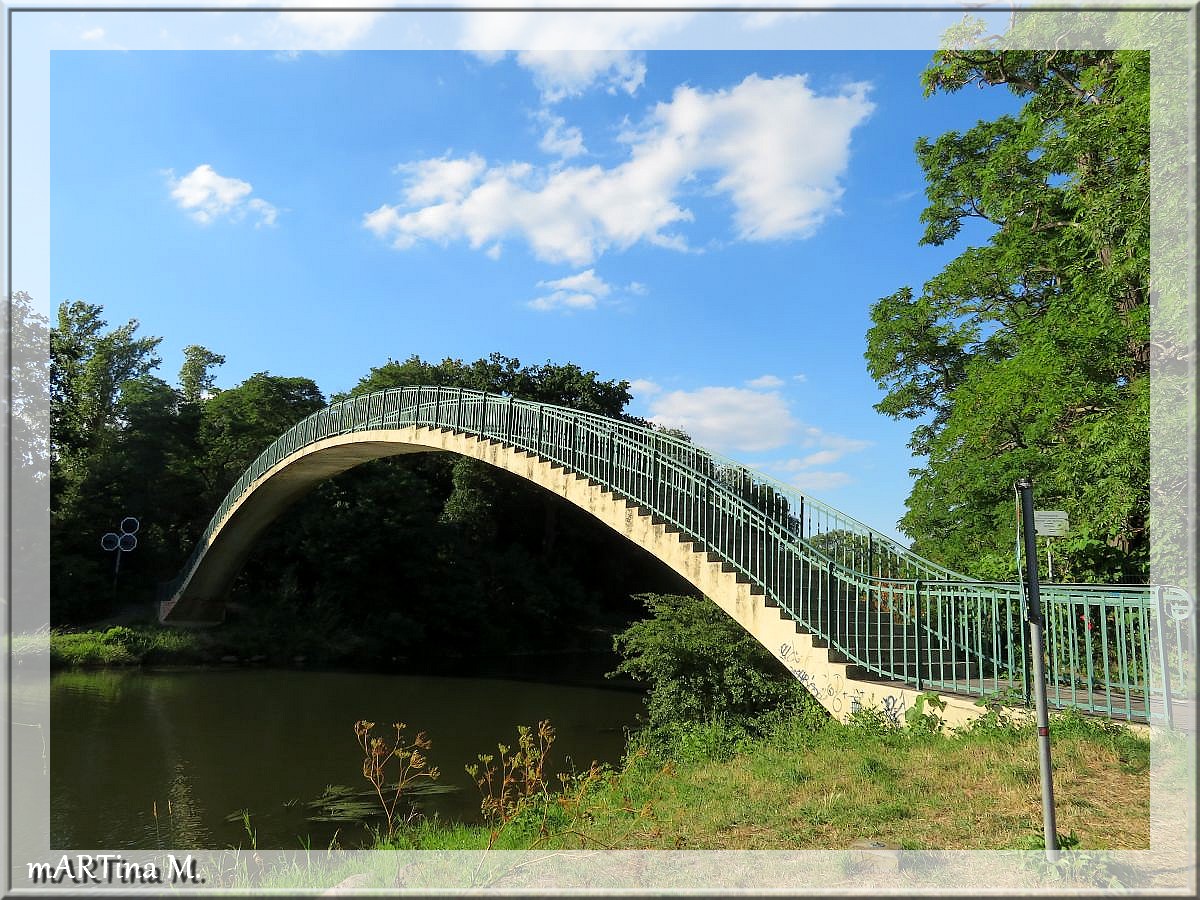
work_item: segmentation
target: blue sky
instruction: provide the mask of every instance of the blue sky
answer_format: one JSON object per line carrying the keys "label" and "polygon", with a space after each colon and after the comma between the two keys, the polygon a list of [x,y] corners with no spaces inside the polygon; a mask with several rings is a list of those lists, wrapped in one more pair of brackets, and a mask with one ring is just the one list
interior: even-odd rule
{"label": "blue sky", "polygon": [[1007,93],[976,90],[924,99],[918,79],[931,51],[612,51],[594,54],[502,53],[499,49],[360,51],[351,46],[322,52],[70,50],[50,54],[50,306],[71,298],[101,304],[112,325],[136,317],[143,333],[163,337],[161,376],[174,382],[184,346],[197,342],[226,356],[217,385],[229,387],[257,371],[312,377],[327,395],[345,390],[387,358],[474,359],[496,351],[528,363],[568,361],[635,385],[631,412],[688,430],[698,441],[788,482],[882,530],[894,533],[910,484],[909,427],[873,412],[881,394],[866,372],[863,356],[871,303],[905,285],[919,286],[980,232],[949,248],[918,248],[924,182],[912,152],[914,141],[1016,109]]}

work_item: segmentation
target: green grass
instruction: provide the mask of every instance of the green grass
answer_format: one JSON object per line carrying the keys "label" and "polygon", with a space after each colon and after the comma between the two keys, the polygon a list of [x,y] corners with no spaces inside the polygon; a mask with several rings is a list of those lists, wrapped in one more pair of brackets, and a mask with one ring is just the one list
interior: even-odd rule
{"label": "green grass", "polygon": [[[884,841],[908,850],[1033,849],[1040,845],[1042,829],[1035,729],[981,725],[947,734],[820,721],[809,715],[778,720],[758,735],[719,723],[661,728],[633,736],[625,762],[619,769],[600,768],[567,779],[561,792],[535,796],[521,804],[508,822],[474,826],[419,818],[400,827],[391,841],[376,840],[375,850],[440,850],[711,849],[843,849],[862,838]],[[1149,846],[1149,742],[1127,728],[1067,714],[1052,720],[1057,815],[1064,846],[1076,852],[1061,870],[1048,868],[1042,874],[1051,882],[1071,880],[1108,886],[1137,886],[1099,851],[1145,849]],[[309,861],[251,874],[244,859],[231,868],[226,886],[280,888],[332,884],[351,876],[355,887],[392,887],[404,881],[385,853],[360,855],[350,867],[314,852]],[[430,750],[433,764],[452,765],[453,761],[437,759],[437,746]]]}
{"label": "green grass", "polygon": [[197,633],[151,626],[114,626],[103,631],[61,632],[52,630],[49,640],[51,668],[76,667],[130,666],[146,663],[190,663],[202,661],[208,655],[205,641]]}
{"label": "green grass", "polygon": [[[1042,834],[1036,734],[1032,728],[976,727],[948,735],[826,722],[814,728],[811,717],[781,721],[760,737],[718,723],[673,727],[634,737],[624,766],[568,781],[564,792],[528,801],[511,821],[488,828],[423,820],[399,830],[388,849],[838,849],[864,837],[912,849],[1025,849]],[[1082,849],[1146,849],[1149,841],[1149,742],[1126,729],[1071,715],[1056,717],[1053,726],[1058,825]]]}

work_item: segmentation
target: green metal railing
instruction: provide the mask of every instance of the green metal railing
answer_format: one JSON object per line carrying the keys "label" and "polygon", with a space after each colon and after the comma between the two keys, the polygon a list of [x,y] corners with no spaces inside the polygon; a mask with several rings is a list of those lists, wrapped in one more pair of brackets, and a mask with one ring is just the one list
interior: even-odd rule
{"label": "green metal railing", "polygon": [[[728,458],[652,428],[558,406],[450,387],[405,387],[347,398],[303,419],[265,449],[229,491],[176,580],[164,586],[164,597],[182,597],[208,546],[235,505],[270,470],[302,448],[336,435],[413,426],[450,430],[532,453],[632,502],[718,562],[828,645],[831,655],[857,667],[865,677],[901,682],[924,689],[978,696],[1029,694],[1029,664],[1021,584],[972,580],[918,556],[889,537],[804,494]],[[1192,598],[1177,586],[1044,584],[1041,593],[1044,607],[1049,704],[1127,719],[1172,723],[1174,703],[1191,698],[1196,640]]]}

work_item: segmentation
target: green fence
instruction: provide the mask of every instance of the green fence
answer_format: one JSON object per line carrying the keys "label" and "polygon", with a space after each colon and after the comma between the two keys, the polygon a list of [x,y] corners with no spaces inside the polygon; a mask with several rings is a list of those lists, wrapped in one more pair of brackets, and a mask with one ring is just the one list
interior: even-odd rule
{"label": "green fence", "polygon": [[[974,581],[919,557],[889,537],[794,489],[725,457],[655,429],[557,406],[448,387],[405,387],[348,398],[303,419],[263,451],[230,490],[177,578],[162,589],[165,598],[182,596],[205,551],[234,505],[272,468],[302,448],[335,435],[417,426],[453,431],[532,453],[632,502],[748,583],[768,603],[784,610],[840,658],[861,669],[863,675],[941,691],[978,696],[1028,694],[1029,663],[1021,584]],[[1193,697],[1195,647],[1194,604],[1185,590],[1175,586],[1043,584],[1049,704],[1127,719],[1171,724],[1176,717],[1173,705]]]}

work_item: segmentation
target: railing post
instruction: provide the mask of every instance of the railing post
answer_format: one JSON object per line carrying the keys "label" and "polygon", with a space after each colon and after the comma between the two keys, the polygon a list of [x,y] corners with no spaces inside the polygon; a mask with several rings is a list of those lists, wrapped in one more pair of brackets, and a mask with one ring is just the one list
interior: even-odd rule
{"label": "railing post", "polygon": [[508,398],[507,411],[507,419],[505,429],[505,441],[508,445],[512,446],[513,417],[514,411],[513,398],[510,394]]}
{"label": "railing post", "polygon": [[866,567],[867,581],[867,603],[869,608],[872,602],[873,598],[874,560],[874,547],[873,532],[868,532],[867,563]]}
{"label": "railing post", "polygon": [[805,535],[805,499],[801,495],[799,504],[798,535],[799,539],[804,539]]}
{"label": "railing post", "polygon": [[1162,670],[1162,679],[1164,714],[1168,728],[1173,728],[1173,716],[1171,696],[1171,686],[1169,665],[1165,643],[1164,621],[1165,611],[1163,600],[1163,587],[1159,584],[1156,588],[1156,611],[1157,633],[1159,648],[1159,663]]}
{"label": "railing post", "polygon": [[440,385],[435,388],[435,401],[434,422],[433,420],[434,427],[440,429],[440,414],[441,404],[442,388]]}
{"label": "railing post", "polygon": [[917,579],[915,583],[915,600],[914,619],[916,624],[915,631],[915,657],[916,678],[915,687],[919,692],[922,688],[922,633],[920,617],[920,611],[923,583],[921,579]]}
{"label": "railing post", "polygon": [[543,405],[539,403],[537,407],[536,440],[536,451],[541,458],[546,458],[546,454],[543,451]]}
{"label": "railing post", "polygon": [[659,462],[659,455],[657,439],[652,437],[652,464],[651,471],[650,500],[652,509],[657,510],[660,499],[659,472],[660,467]]}
{"label": "railing post", "polygon": [[463,424],[463,401],[464,391],[460,386],[457,390],[456,428],[458,431],[465,431]]}
{"label": "railing post", "polygon": [[483,390],[481,400],[481,409],[477,432],[478,439],[483,439],[486,424],[487,410],[487,402],[488,396],[486,391]]}
{"label": "railing post", "polygon": [[615,495],[616,491],[615,482],[615,433],[614,429],[610,427],[607,432],[608,441],[607,464],[607,478],[608,486]]}

